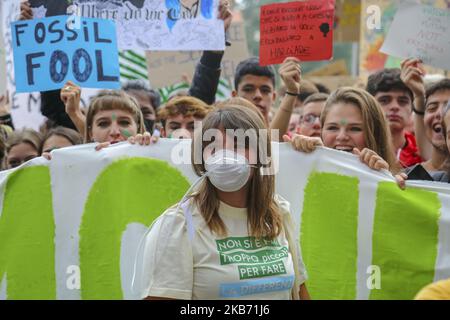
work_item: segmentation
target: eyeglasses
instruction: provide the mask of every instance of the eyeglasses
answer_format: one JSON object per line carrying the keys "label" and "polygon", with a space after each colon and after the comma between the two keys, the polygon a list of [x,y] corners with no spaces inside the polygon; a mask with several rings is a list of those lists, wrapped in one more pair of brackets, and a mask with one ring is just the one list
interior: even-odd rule
{"label": "eyeglasses", "polygon": [[316,119],[319,119],[320,117],[313,114],[308,114],[304,116],[302,116],[301,121],[302,122],[309,125],[313,125],[315,123]]}

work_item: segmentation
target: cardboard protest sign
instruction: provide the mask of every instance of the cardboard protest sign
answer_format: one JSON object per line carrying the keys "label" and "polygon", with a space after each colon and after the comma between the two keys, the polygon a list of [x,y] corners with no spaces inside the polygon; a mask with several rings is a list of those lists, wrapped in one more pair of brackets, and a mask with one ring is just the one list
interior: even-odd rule
{"label": "cardboard protest sign", "polygon": [[[196,177],[190,164],[190,140],[161,139],[158,143],[146,148],[120,143],[96,153],[92,144],[54,150],[51,162],[38,157],[16,169],[0,173],[0,299],[138,299],[140,267],[136,266],[136,284],[132,287],[135,256],[141,239],[147,228],[164,210],[180,200]],[[308,289],[313,299],[412,299],[423,286],[434,281],[450,277],[450,189],[448,184],[425,182],[409,182],[406,191],[400,190],[390,174],[370,170],[355,156],[343,152],[322,148],[309,155],[294,151],[290,145],[273,143],[273,158],[277,164],[276,192],[289,201],[296,224],[303,257],[308,273]],[[248,281],[235,298],[243,298],[253,284],[257,285],[259,278]]]}
{"label": "cardboard protest sign", "polygon": [[112,21],[98,19],[80,18],[80,28],[72,27],[67,24],[68,16],[56,16],[47,18],[14,22],[11,26],[13,39],[14,59],[17,92],[47,91],[60,88],[70,79],[82,87],[99,88],[119,88],[119,73],[118,54],[115,33],[115,27]]}
{"label": "cardboard protest sign", "polygon": [[216,18],[219,0],[173,0],[169,1],[161,0],[125,0],[121,1],[109,0],[29,0],[35,17],[50,16],[64,14],[94,18],[110,19],[116,21],[118,47],[123,50],[131,49],[136,50],[150,50],[154,51],[165,50],[223,50],[225,46],[223,21]]}
{"label": "cardboard protest sign", "polygon": [[163,0],[126,0],[122,1],[106,0],[73,0],[72,6],[68,8],[69,14],[74,14],[86,17],[98,17],[115,20],[117,27],[117,33],[118,45],[120,49],[150,50],[154,51],[165,50],[224,50],[225,41],[223,21],[217,18],[219,0],[192,0],[188,1],[176,0],[167,1]]}
{"label": "cardboard protest sign", "polygon": [[260,65],[278,64],[288,57],[296,57],[303,61],[311,61],[328,60],[332,58],[333,44],[334,0],[312,0],[308,1],[294,2],[261,6],[260,17]]}
{"label": "cardboard protest sign", "polygon": [[[146,56],[147,57],[148,75],[152,86],[159,88],[175,84],[180,81],[181,75],[185,74],[189,77],[192,77],[196,65],[200,59],[202,51],[181,51],[159,52],[151,52],[147,51]],[[235,71],[237,64],[249,56],[244,24],[244,21],[236,21],[239,17],[239,13],[233,13],[233,21],[228,32],[231,46],[226,48],[221,64],[221,76],[231,83],[234,79]]]}
{"label": "cardboard protest sign", "polygon": [[399,6],[386,38],[380,51],[384,53],[398,57],[405,58],[413,57],[422,59],[424,63],[443,69],[450,70],[450,62],[447,55],[450,51],[450,10],[443,10],[431,6],[423,5],[411,2],[403,2]]}
{"label": "cardboard protest sign", "polygon": [[[13,39],[11,33],[11,23],[16,20],[19,14],[19,7],[20,3],[14,0],[0,1],[1,10],[0,23],[3,33],[4,46],[0,50],[4,49],[6,64],[6,87],[10,95],[11,111],[14,125],[17,130],[24,127],[38,130],[46,119],[41,113],[40,92],[16,93],[15,76],[13,62]],[[82,106],[87,106],[90,98],[98,91],[85,88],[82,91],[81,102]],[[43,0],[37,0],[35,1],[30,1],[32,6],[34,3],[40,7],[44,4]],[[40,13],[38,9],[38,16],[45,17],[45,12]],[[54,10],[46,11],[48,13],[53,13],[61,8],[57,8]],[[52,2],[55,5],[60,3],[63,4],[63,1]]]}

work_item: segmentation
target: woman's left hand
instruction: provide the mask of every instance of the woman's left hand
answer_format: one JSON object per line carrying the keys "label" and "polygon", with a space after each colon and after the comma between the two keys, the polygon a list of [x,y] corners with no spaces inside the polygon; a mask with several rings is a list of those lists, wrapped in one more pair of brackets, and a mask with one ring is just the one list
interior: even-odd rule
{"label": "woman's left hand", "polygon": [[395,178],[396,182],[400,189],[405,190],[406,188],[406,180],[408,179],[408,175],[404,173],[400,173],[396,175],[395,174]]}
{"label": "woman's left hand", "polygon": [[361,152],[359,149],[355,148],[353,150],[353,154],[357,155],[363,163],[370,167],[371,169],[379,171],[383,169],[389,170],[389,164],[380,156],[374,151],[367,148],[364,148]]}

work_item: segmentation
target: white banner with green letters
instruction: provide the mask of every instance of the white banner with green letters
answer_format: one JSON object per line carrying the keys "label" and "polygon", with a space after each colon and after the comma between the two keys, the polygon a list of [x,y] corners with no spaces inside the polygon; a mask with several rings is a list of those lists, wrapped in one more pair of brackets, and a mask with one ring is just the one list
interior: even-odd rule
{"label": "white banner with green letters", "polygon": [[[134,146],[123,143],[96,152],[92,144],[55,150],[51,162],[39,157],[16,169],[0,173],[0,299],[138,299],[131,286],[135,256],[140,241],[147,228],[165,209],[179,201],[195,178],[190,163],[190,140],[162,140],[151,146]],[[277,192],[289,201],[299,232],[302,254],[308,273],[307,287],[313,299],[412,299],[422,287],[436,280],[450,278],[450,189],[447,184],[424,182],[409,184],[406,191],[401,191],[387,172],[379,173],[366,168],[354,155],[322,148],[310,155],[293,151],[290,145],[273,143],[278,171],[276,179]]]}

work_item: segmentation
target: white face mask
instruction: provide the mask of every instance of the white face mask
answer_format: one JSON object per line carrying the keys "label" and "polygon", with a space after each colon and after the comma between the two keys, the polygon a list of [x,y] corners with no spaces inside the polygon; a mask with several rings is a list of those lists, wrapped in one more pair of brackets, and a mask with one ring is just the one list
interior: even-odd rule
{"label": "white face mask", "polygon": [[251,167],[255,167],[248,164],[248,160],[244,156],[227,149],[223,149],[218,151],[206,160],[205,163],[206,174],[212,184],[218,189],[225,192],[234,192],[240,190],[249,180],[251,172]]}

